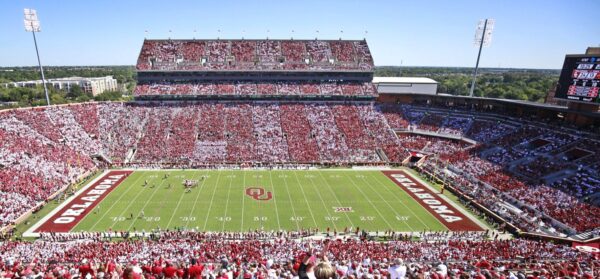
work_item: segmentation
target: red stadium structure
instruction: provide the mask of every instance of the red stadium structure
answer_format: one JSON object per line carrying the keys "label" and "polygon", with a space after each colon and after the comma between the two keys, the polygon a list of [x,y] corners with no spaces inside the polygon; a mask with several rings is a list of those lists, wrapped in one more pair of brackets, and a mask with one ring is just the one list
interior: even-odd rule
{"label": "red stadium structure", "polygon": [[[535,276],[590,278],[598,275],[597,253],[580,252],[569,245],[597,245],[600,234],[600,136],[573,125],[582,120],[600,123],[599,114],[574,112],[561,108],[490,99],[429,95],[380,96],[372,84],[374,63],[365,40],[145,40],[137,61],[138,81],[133,102],[87,103],[0,111],[0,226],[6,232],[49,201],[67,191],[69,186],[101,168],[114,167],[205,168],[217,167],[330,166],[410,166],[455,193],[466,206],[507,231],[523,238],[515,240],[482,240],[485,233],[424,233],[420,242],[410,241],[411,234],[386,233],[391,242],[376,242],[360,238],[342,238],[327,244],[322,240],[295,241],[311,232],[259,232],[237,233],[165,232],[152,233],[151,240],[112,242],[101,233],[47,234],[35,242],[7,241],[0,243],[0,276],[8,278],[44,276],[48,278],[124,276],[162,278],[210,276],[244,278],[294,278],[310,243],[316,249],[327,249],[339,278],[380,278],[387,276],[397,257],[406,260],[409,274],[423,278],[457,278],[462,275],[483,278],[516,278],[519,273]],[[415,160],[411,154],[422,154]]]}

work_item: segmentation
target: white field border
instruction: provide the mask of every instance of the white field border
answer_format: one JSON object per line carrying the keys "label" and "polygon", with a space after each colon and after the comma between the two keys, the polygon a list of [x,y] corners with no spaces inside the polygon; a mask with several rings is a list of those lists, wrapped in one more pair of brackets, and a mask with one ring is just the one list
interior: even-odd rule
{"label": "white field border", "polygon": [[455,210],[459,211],[468,218],[472,221],[484,231],[489,229],[488,226],[484,225],[481,221],[474,217],[472,213],[469,212],[453,201],[445,195],[440,193],[439,190],[435,189],[431,184],[425,181],[418,176],[414,174],[407,169],[401,168],[405,173],[413,178],[425,186],[435,194],[435,195],[444,200],[454,207]]}
{"label": "white field border", "polygon": [[309,169],[303,168],[294,169],[290,168],[284,169],[254,168],[246,168],[242,169],[238,168],[187,168],[184,169],[180,168],[154,169],[156,168],[124,168],[112,169],[110,170],[136,171],[158,171],[156,172],[165,171],[228,171],[293,171],[361,171],[394,170],[402,169],[404,168],[392,168],[388,166],[354,166],[350,168],[322,168],[310,167]]}
{"label": "white field border", "polygon": [[[194,169],[176,169],[178,168],[170,169],[136,168],[121,168],[117,169],[110,169],[104,170],[101,174],[81,188],[72,196],[70,197],[57,207],[47,214],[34,225],[25,232],[23,233],[23,237],[39,237],[41,234],[33,232],[82,193],[107,174],[112,171],[119,170],[136,172],[137,171],[209,171],[270,171],[270,169],[254,169],[250,168],[242,169],[225,168],[211,169],[206,168]],[[272,169],[275,171],[341,171],[355,172],[385,170],[402,170],[407,174],[422,184],[439,197],[447,202],[484,230],[489,228],[479,220],[473,216],[473,214],[466,210],[446,196],[442,194],[430,184],[417,175],[415,175],[404,167],[399,168],[381,167],[370,167],[368,168],[332,168],[320,169],[316,168],[304,169]],[[71,232],[56,233],[58,234],[67,235],[71,234]],[[138,232],[129,232],[133,235],[142,235]],[[118,235],[114,232],[110,235],[116,236]]]}
{"label": "white field border", "polygon": [[[109,169],[104,171],[91,181],[87,183],[84,187],[80,188],[76,193],[67,199],[49,213],[47,214],[35,224],[31,227],[25,232],[23,233],[23,237],[39,237],[40,233],[33,232],[38,229],[42,225],[66,206],[73,200],[81,195],[85,191],[98,181],[103,178],[114,169]],[[70,232],[66,232],[64,233],[56,233],[59,234],[70,234]]]}

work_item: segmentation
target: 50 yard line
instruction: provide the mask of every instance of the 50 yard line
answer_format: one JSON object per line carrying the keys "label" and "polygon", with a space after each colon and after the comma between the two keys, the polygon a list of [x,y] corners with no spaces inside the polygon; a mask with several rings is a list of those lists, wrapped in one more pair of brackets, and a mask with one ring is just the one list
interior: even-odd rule
{"label": "50 yard line", "polygon": [[[245,192],[243,196],[242,194],[242,214],[241,223],[241,227],[240,231],[244,231],[244,226],[243,228],[244,223],[245,199]],[[246,188],[245,176],[245,172],[243,172],[243,183],[242,187]]]}
{"label": "50 yard line", "polygon": [[[324,205],[325,212],[329,218],[330,218],[335,230],[337,231],[337,227],[335,223],[331,217],[331,214],[328,213],[328,209],[329,210],[322,197],[318,188],[314,182],[312,177],[308,177],[309,180],[313,186],[314,190],[314,192],[316,192],[319,197],[320,201],[321,200],[323,207]],[[303,188],[301,187],[300,187],[301,189]],[[300,184],[301,186],[301,183]]]}

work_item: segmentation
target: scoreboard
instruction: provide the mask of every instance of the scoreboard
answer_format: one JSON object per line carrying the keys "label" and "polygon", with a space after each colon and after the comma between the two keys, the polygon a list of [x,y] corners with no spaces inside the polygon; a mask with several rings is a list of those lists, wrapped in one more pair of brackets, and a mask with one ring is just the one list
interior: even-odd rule
{"label": "scoreboard", "polygon": [[600,103],[599,91],[600,85],[600,55],[567,55],[565,59],[559,80],[555,96],[557,98],[589,103]]}

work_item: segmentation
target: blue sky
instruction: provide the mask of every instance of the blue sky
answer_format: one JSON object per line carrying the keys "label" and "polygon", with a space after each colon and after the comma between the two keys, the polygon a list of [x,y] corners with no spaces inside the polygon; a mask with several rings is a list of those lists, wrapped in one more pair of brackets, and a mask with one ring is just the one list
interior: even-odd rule
{"label": "blue sky", "polygon": [[134,64],[147,29],[149,38],[190,38],[194,36],[198,38],[266,38],[330,38],[361,39],[366,37],[377,65],[434,66],[474,66],[477,50],[473,45],[475,26],[480,18],[494,18],[496,22],[492,46],[483,50],[481,66],[490,67],[561,68],[565,53],[584,53],[586,47],[600,45],[600,31],[597,13],[600,9],[600,0],[451,0],[383,1],[328,0],[314,1],[227,1],[151,1],[123,0],[119,1],[67,0],[1,0],[0,5],[0,66],[20,66],[37,64],[31,34],[23,30],[23,8],[37,8],[42,26],[42,32],[37,34],[43,65],[111,65]]}

